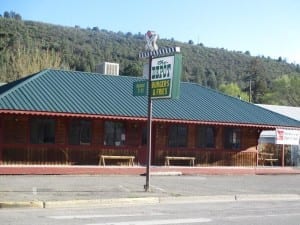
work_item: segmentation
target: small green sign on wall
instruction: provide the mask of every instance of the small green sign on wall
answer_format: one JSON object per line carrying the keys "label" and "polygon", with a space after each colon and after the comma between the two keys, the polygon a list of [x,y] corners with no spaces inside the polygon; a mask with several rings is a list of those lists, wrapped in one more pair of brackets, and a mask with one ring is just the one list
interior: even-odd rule
{"label": "small green sign on wall", "polygon": [[133,96],[147,96],[147,90],[148,82],[147,80],[143,80],[141,81],[137,81],[133,83]]}

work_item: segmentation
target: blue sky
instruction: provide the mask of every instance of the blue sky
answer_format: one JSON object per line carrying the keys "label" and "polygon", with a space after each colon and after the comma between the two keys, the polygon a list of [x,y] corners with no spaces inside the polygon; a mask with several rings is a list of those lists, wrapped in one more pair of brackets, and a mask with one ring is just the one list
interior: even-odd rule
{"label": "blue sky", "polygon": [[83,28],[96,27],[116,32],[120,31],[145,34],[148,30],[154,30],[163,38],[173,38],[178,41],[187,42],[192,39],[196,44],[201,43],[208,47],[224,48],[229,50],[242,51],[250,51],[251,55],[269,56],[276,59],[280,56],[289,62],[300,64],[300,0],[294,0],[172,0],[0,0],[0,15],[5,11],[13,11],[20,14],[24,20],[30,20],[74,27],[78,25]]}

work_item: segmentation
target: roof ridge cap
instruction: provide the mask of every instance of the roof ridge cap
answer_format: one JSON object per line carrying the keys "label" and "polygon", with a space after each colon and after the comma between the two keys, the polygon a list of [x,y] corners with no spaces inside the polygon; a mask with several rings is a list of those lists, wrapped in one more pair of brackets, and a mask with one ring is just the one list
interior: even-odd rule
{"label": "roof ridge cap", "polygon": [[[8,90],[1,94],[0,95],[0,99],[6,96],[14,91],[19,88],[32,81],[33,80],[34,80],[41,76],[50,70],[51,69],[47,69],[40,71],[36,73],[34,73],[28,76],[24,77],[25,79],[26,77],[29,78],[24,81],[17,84]],[[16,81],[18,81],[17,79]],[[9,83],[8,84],[9,86]]]}

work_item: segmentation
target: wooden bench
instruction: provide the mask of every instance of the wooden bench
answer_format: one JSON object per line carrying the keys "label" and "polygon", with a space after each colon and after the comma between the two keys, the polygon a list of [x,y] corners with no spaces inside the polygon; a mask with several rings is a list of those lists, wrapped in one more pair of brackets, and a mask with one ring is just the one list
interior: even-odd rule
{"label": "wooden bench", "polygon": [[101,165],[106,166],[105,159],[121,160],[128,160],[128,165],[131,166],[129,165],[133,166],[134,164],[134,162],[135,156],[117,156],[113,155],[115,156],[109,155],[99,155],[100,159],[99,160],[99,165],[103,164]]}
{"label": "wooden bench", "polygon": [[274,158],[274,154],[272,153],[261,152],[259,153],[258,154],[258,161],[261,162],[261,163],[264,167],[266,162],[268,162],[272,167],[273,165],[273,163],[278,161],[278,159],[276,158]]}
{"label": "wooden bench", "polygon": [[185,161],[189,161],[189,165],[192,166],[194,166],[195,157],[180,157],[170,156],[166,156],[165,159],[165,166],[170,166],[170,160],[178,160]]}

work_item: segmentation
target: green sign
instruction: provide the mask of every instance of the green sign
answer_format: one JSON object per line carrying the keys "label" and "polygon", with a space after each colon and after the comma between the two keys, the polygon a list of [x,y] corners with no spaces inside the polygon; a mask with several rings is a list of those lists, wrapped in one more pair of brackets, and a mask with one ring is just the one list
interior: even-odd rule
{"label": "green sign", "polygon": [[147,87],[148,81],[146,80],[142,80],[144,81],[137,81],[133,83],[133,96],[147,96]]}
{"label": "green sign", "polygon": [[151,91],[150,91],[152,99],[169,98],[175,99],[179,98],[180,86],[180,81],[182,66],[182,54],[176,54],[172,56],[161,57],[157,58],[153,58],[151,64]]}
{"label": "green sign", "polygon": [[164,80],[160,80],[152,81],[151,84],[151,97],[154,98],[161,97],[170,96],[171,80],[169,79],[162,79]]}

